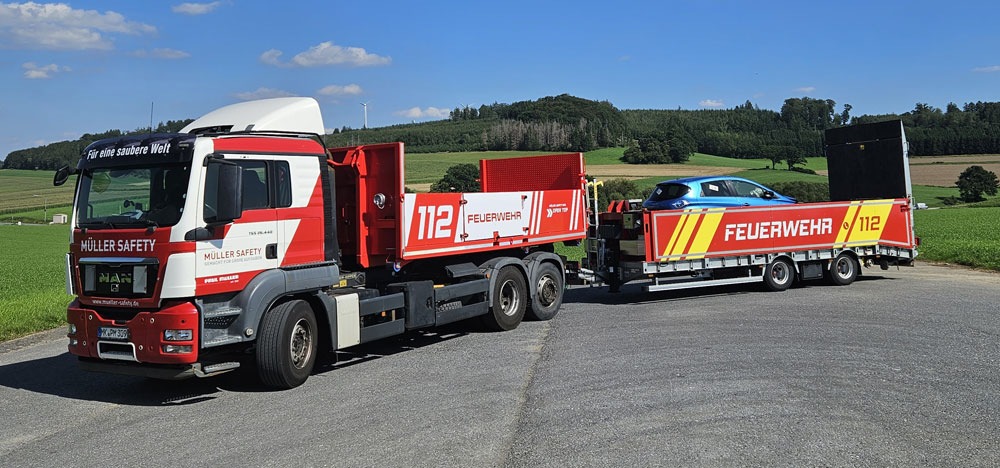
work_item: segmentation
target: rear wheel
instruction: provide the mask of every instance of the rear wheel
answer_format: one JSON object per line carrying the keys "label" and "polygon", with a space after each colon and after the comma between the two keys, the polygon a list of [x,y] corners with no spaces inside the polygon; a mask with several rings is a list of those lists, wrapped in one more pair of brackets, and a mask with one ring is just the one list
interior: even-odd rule
{"label": "rear wheel", "polygon": [[855,281],[859,272],[859,266],[856,260],[850,254],[842,253],[835,258],[831,264],[829,269],[826,273],[828,279],[831,284],[839,286],[849,285]]}
{"label": "rear wheel", "polygon": [[518,326],[524,317],[527,305],[527,290],[525,278],[516,266],[505,266],[497,272],[492,292],[492,306],[487,314],[483,318],[484,325],[491,330],[500,331],[512,330]]}
{"label": "rear wheel", "polygon": [[278,388],[293,388],[305,382],[313,369],[317,352],[318,330],[313,310],[304,300],[293,300],[276,306],[265,314],[261,323],[256,351],[258,374],[262,382],[268,386]]}
{"label": "rear wheel", "polygon": [[765,268],[763,279],[765,284],[770,291],[785,291],[791,286],[794,278],[794,268],[789,260],[782,258],[778,258],[769,263]]}
{"label": "rear wheel", "polygon": [[527,313],[530,319],[543,321],[549,320],[556,315],[561,305],[563,299],[564,285],[564,277],[555,265],[550,263],[546,263],[541,265],[537,272],[535,283],[536,292],[531,301],[531,305],[530,309]]}

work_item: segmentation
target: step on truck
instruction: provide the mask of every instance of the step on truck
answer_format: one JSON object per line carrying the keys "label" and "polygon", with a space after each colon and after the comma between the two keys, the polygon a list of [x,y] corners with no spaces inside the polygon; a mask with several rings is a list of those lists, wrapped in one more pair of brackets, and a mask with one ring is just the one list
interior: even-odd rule
{"label": "step on truck", "polygon": [[251,362],[265,385],[285,389],[302,384],[312,372],[318,352],[343,349],[389,336],[478,317],[489,330],[511,330],[524,318],[550,320],[561,308],[564,286],[564,260],[553,252],[556,242],[578,244],[586,235],[584,163],[582,153],[480,161],[481,193],[408,193],[404,185],[404,147],[402,142],[327,149],[320,138],[325,130],[317,101],[309,98],[280,98],[234,104],[206,114],[175,134],[152,134],[104,139],[86,147],[76,168],[60,168],[53,181],[59,186],[78,173],[66,266],[67,293],[76,296],[67,309],[69,349],[84,369],[171,379],[217,375]]}
{"label": "step on truck", "polygon": [[736,207],[650,211],[636,208],[636,204],[612,203],[615,209],[597,213],[596,196],[587,198],[592,215],[586,242],[586,257],[573,269],[584,283],[606,284],[613,293],[631,281],[644,281],[646,291],[667,290],[761,282],[772,291],[785,291],[797,280],[825,279],[836,285],[849,285],[860,275],[862,266],[910,265],[917,254],[917,241],[913,229],[913,201],[909,172],[907,145],[901,121],[840,127],[825,132],[825,150],[828,161],[831,202],[753,207]]}

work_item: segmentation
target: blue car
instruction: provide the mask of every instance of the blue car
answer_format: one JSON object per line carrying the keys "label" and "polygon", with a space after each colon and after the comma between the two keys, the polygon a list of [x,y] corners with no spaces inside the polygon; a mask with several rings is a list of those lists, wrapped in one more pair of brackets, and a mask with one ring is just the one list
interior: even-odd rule
{"label": "blue car", "polygon": [[765,206],[797,203],[795,199],[778,193],[767,187],[743,178],[727,176],[711,176],[709,177],[694,177],[665,181],[658,184],[643,204],[643,208],[651,210],[752,206]]}

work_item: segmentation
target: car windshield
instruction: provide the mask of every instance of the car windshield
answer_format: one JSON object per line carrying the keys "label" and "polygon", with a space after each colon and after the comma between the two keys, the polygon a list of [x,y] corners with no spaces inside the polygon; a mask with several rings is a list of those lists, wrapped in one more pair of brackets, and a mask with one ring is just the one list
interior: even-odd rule
{"label": "car windshield", "polygon": [[170,226],[176,224],[183,212],[190,168],[187,164],[149,167],[119,168],[97,168],[86,171],[81,175],[80,190],[77,205],[77,226],[83,228],[129,228],[153,226]]}
{"label": "car windshield", "polygon": [[656,186],[648,199],[653,202],[658,201],[676,199],[686,194],[691,190],[688,186],[676,183],[661,183]]}

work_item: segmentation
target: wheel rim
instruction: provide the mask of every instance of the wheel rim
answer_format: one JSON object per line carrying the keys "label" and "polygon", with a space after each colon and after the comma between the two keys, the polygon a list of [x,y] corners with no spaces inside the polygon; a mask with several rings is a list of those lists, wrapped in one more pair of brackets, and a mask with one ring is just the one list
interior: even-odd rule
{"label": "wheel rim", "polygon": [[853,273],[853,262],[846,258],[842,258],[837,261],[835,266],[837,275],[843,278],[849,278]]}
{"label": "wheel rim", "polygon": [[789,277],[789,273],[787,265],[783,262],[778,262],[773,265],[771,272],[771,278],[775,284],[783,284],[788,281]]}
{"label": "wheel rim", "polygon": [[539,278],[537,285],[537,295],[539,303],[544,307],[548,307],[555,303],[558,297],[558,293],[556,281],[550,275],[544,275]]}
{"label": "wheel rim", "polygon": [[498,300],[502,313],[508,316],[514,316],[519,307],[520,303],[520,297],[518,294],[517,288],[513,280],[506,280],[501,286]]}
{"label": "wheel rim", "polygon": [[291,360],[294,367],[298,369],[303,369],[311,357],[313,337],[308,323],[305,319],[301,319],[294,324],[290,340],[290,348]]}

